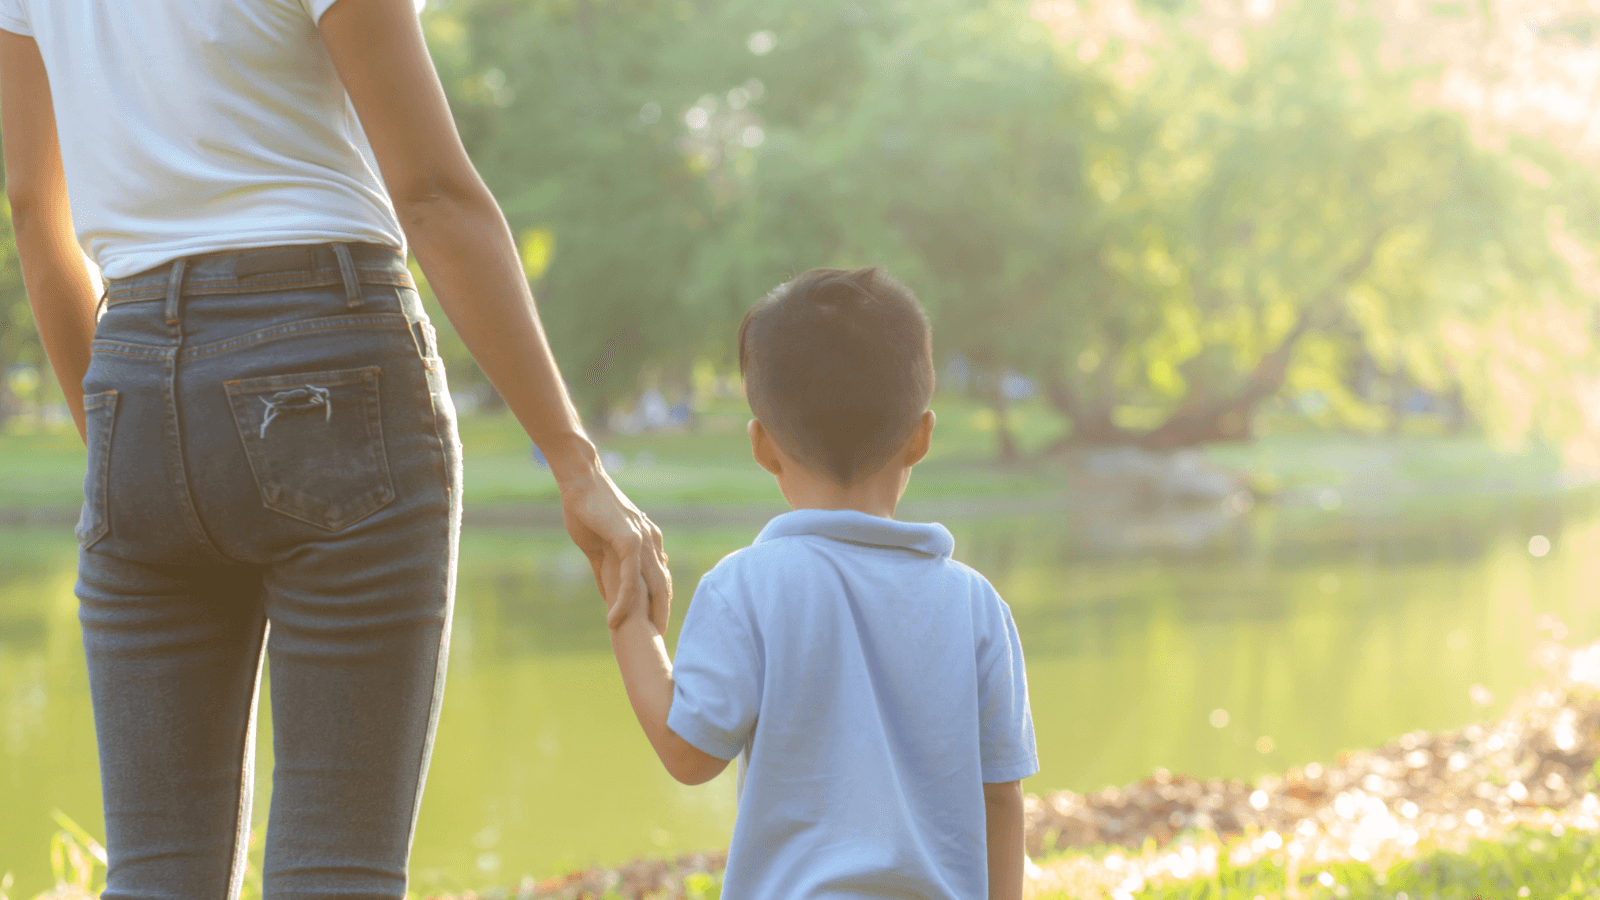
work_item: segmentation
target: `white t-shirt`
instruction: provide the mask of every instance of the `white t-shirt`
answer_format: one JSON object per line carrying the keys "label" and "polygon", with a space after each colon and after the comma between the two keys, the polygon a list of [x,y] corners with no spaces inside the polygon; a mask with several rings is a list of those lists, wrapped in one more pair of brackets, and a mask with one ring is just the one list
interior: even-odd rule
{"label": "white t-shirt", "polygon": [[108,278],[130,275],[183,256],[228,249],[332,241],[371,242],[403,249],[404,238],[363,134],[315,25],[335,0],[0,0],[0,29],[34,37],[46,65],[76,232],[81,245]]}
{"label": "white t-shirt", "polygon": [[725,759],[741,756],[738,810],[722,896],[790,900],[855,897],[981,898],[987,895],[987,851],[982,783],[1018,780],[1038,770],[1021,646],[1010,610],[983,576],[951,558],[953,539],[941,525],[898,522],[853,511],[807,509],[776,517],[751,545],[723,559],[699,583],[678,640],[669,728],[703,752]]}

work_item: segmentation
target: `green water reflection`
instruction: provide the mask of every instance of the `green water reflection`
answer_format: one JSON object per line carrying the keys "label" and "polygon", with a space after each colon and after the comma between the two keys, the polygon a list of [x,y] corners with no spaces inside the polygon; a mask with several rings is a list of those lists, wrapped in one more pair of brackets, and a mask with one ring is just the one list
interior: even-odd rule
{"label": "green water reflection", "polygon": [[[1066,514],[950,522],[961,558],[987,573],[1012,605],[1025,644],[1042,767],[1027,790],[1091,789],[1136,779],[1158,766],[1206,776],[1249,777],[1387,740],[1409,729],[1453,727],[1495,713],[1506,697],[1536,679],[1531,650],[1556,627],[1571,642],[1600,638],[1600,513],[1571,502],[1506,510],[1380,517],[1348,513],[1262,512],[1233,521],[1192,551],[1119,550],[1128,532]],[[469,529],[465,534],[449,687],[413,858],[413,885],[419,890],[500,883],[648,853],[717,847],[727,840],[735,810],[729,778],[689,789],[665,776],[636,728],[614,669],[587,566],[559,533]],[[70,536],[54,532],[0,531],[0,869],[17,877],[11,896],[26,897],[49,886],[50,811],[59,808],[97,833],[101,826],[91,720],[71,588],[75,555]],[[669,532],[681,617],[699,574],[755,532],[743,528]],[[271,725],[262,723],[259,785],[269,786]],[[1534,534],[1547,536],[1553,549],[1541,559],[1528,552]],[[1480,684],[1497,698],[1487,709],[1468,696]]]}

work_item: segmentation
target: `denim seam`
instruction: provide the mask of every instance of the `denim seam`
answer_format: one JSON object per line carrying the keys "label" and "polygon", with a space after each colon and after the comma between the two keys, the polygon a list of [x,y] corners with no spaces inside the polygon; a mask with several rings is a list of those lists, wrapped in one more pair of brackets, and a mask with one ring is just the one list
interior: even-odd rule
{"label": "denim seam", "polygon": [[[108,407],[109,421],[93,437],[98,451],[95,469],[86,469],[85,512],[93,511],[98,513],[98,520],[93,526],[75,534],[81,546],[86,550],[100,541],[110,531],[109,496],[109,485],[111,450],[114,440],[115,418],[119,395],[116,388],[85,397],[84,406],[86,425],[94,423],[92,417],[99,417],[102,409]],[[80,521],[80,529],[88,524]]]}
{"label": "denim seam", "polygon": [[[388,313],[373,313],[359,316],[342,316],[284,324],[194,347],[183,352],[179,358],[186,360],[208,356],[250,345],[256,342],[308,330],[397,324],[406,320],[404,314]],[[137,344],[106,339],[92,341],[92,350],[137,358],[161,358],[169,351],[167,346]]]}
{"label": "denim seam", "polygon": [[142,359],[160,359],[166,355],[166,348],[152,347],[141,347],[137,345],[121,344],[112,344],[96,341],[91,348],[92,353],[107,353]]}
{"label": "denim seam", "polygon": [[177,368],[182,348],[181,327],[177,338],[164,355],[165,375],[163,389],[166,408],[166,427],[168,446],[168,472],[177,505],[192,537],[217,563],[233,562],[217,548],[199,517],[188,476],[186,459],[184,451],[182,425],[178,409],[177,387]]}
{"label": "denim seam", "polygon": [[339,316],[292,322],[194,347],[183,354],[183,359],[196,359],[212,356],[253,345],[264,341],[311,331],[328,329],[365,327],[403,323],[407,321],[403,314],[386,313],[354,316]]}
{"label": "denim seam", "polygon": [[315,372],[265,376],[247,379],[231,379],[223,382],[225,388],[234,388],[241,392],[253,393],[267,389],[281,390],[285,387],[305,383],[314,383],[318,386],[338,386],[352,384],[365,384],[379,368],[370,366],[357,370],[357,374],[335,378],[326,377],[331,373]]}
{"label": "denim seam", "polygon": [[84,406],[85,411],[97,410],[102,406],[115,401],[118,393],[115,389],[114,389],[85,397]]}
{"label": "denim seam", "polygon": [[[412,802],[411,828],[408,837],[407,856],[409,857],[420,812],[420,806],[436,734],[437,725],[442,709],[442,702],[448,663],[448,651],[453,621],[453,602],[458,556],[451,554],[446,584],[447,600],[435,662],[435,679],[425,740],[419,760]],[[439,410],[426,370],[431,369],[425,356],[419,352],[424,366],[424,388],[428,396],[430,418],[440,452],[438,458],[441,465],[448,506],[446,526],[451,546],[458,543],[462,498],[453,481],[452,451],[459,455],[459,445],[451,447],[447,435],[442,431]]]}

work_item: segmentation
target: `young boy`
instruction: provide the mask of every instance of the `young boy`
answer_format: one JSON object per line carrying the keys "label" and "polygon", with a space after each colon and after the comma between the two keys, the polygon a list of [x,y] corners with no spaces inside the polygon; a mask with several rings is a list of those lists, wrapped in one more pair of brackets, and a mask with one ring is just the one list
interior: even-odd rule
{"label": "young boy", "polygon": [[739,755],[739,805],[722,894],[731,900],[873,897],[1019,900],[1023,882],[1021,779],[1038,771],[1021,648],[1009,609],[982,575],[951,559],[953,540],[944,526],[892,520],[912,468],[928,451],[935,416],[928,408],[934,380],[928,322],[912,292],[875,267],[853,271],[814,269],[777,288],[748,311],[739,333],[740,365],[753,415],[748,429],[755,460],[774,475],[793,511],[773,519],[748,547],[729,555],[701,579],[680,634],[675,673],[659,633],[641,610],[613,616],[612,643],[635,714],[669,773],[686,784],[705,783]]}

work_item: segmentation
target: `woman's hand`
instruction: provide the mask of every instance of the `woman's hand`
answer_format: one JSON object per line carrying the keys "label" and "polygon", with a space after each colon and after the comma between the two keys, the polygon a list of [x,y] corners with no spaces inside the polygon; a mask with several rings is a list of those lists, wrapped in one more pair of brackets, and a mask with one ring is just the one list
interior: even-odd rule
{"label": "woman's hand", "polygon": [[659,633],[666,633],[673,592],[660,530],[624,496],[601,467],[596,465],[586,474],[571,476],[560,482],[563,520],[570,537],[589,559],[607,608],[607,625],[614,630],[635,612],[644,612]]}

